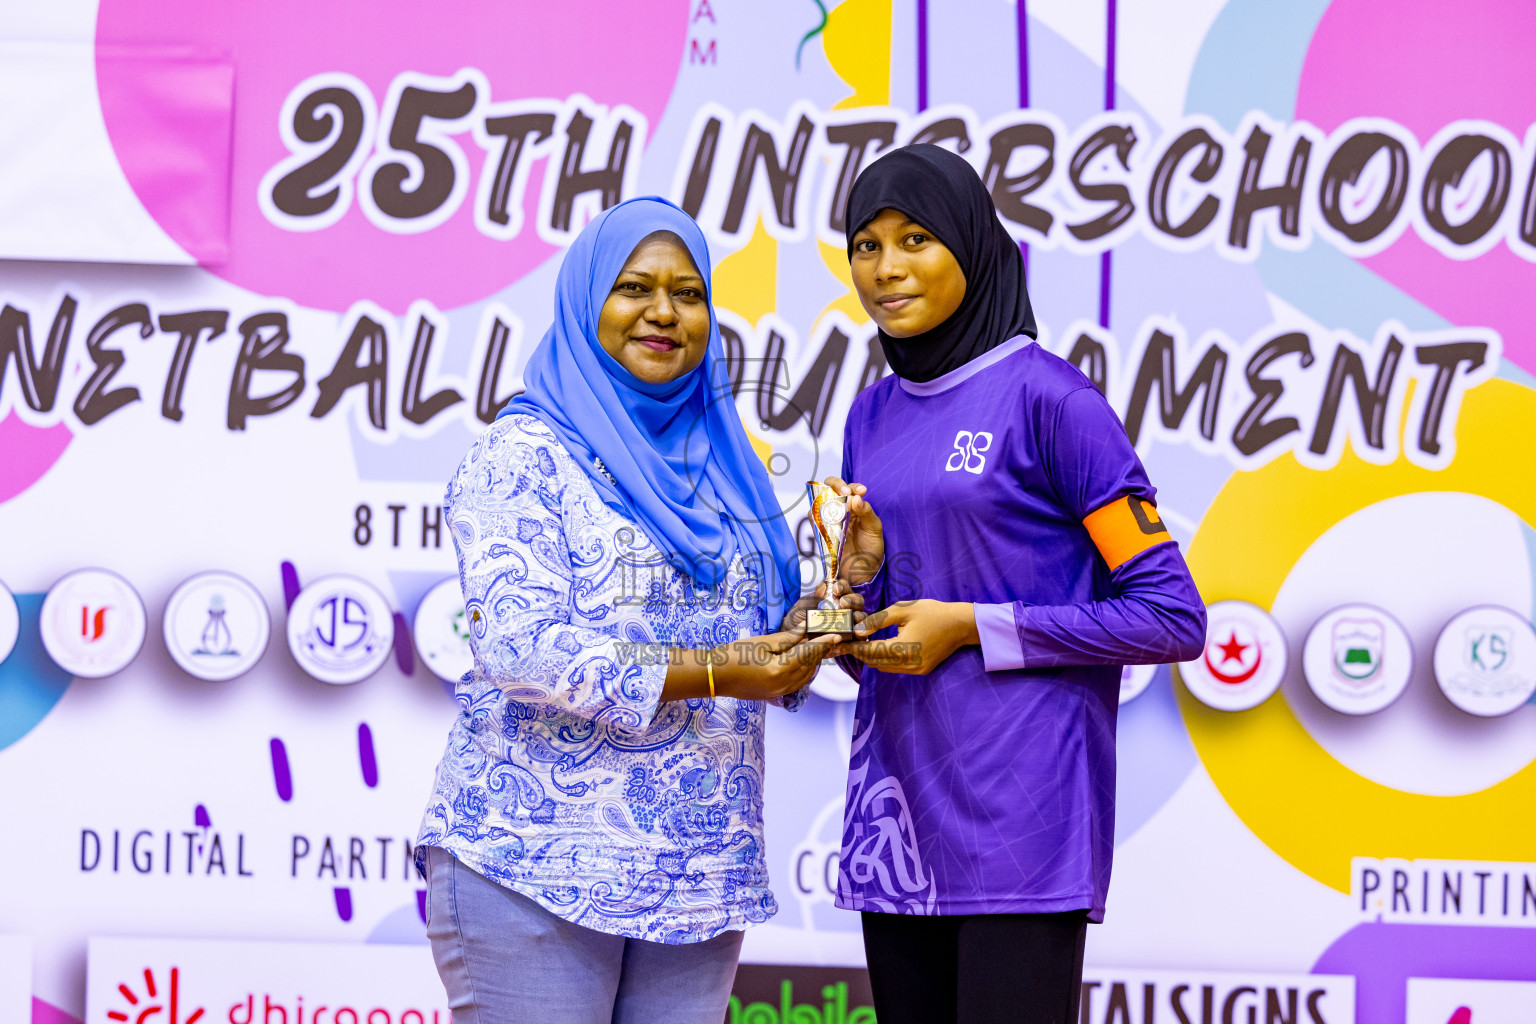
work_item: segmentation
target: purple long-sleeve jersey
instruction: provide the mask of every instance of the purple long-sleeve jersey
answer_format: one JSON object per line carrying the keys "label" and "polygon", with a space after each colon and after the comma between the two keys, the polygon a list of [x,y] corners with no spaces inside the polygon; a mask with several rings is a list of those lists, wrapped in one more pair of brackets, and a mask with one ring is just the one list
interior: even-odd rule
{"label": "purple long-sleeve jersey", "polygon": [[1200,598],[1174,542],[1157,543],[1110,570],[1082,521],[1091,513],[1126,495],[1152,504],[1155,492],[1117,417],[1088,379],[1074,367],[1021,336],[935,381],[917,384],[888,376],[859,395],[845,430],[844,476],[868,486],[868,500],[883,522],[887,559],[863,590],[869,610],[915,598],[975,602],[983,644],[962,648],[926,677],[861,669],[845,816],[837,905],[850,909],[919,914],[1032,913],[1087,909],[1091,920],[1102,920],[1113,852],[1116,717],[1121,666],[1188,659],[1204,644],[1205,615]]}

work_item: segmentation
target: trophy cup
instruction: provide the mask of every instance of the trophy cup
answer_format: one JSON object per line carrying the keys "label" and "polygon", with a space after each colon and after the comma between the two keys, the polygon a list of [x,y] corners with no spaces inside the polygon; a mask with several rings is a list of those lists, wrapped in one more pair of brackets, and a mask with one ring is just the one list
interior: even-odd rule
{"label": "trophy cup", "polygon": [[817,607],[807,612],[806,630],[808,634],[852,633],[853,628],[853,609],[840,608],[831,595],[833,582],[837,579],[840,555],[848,523],[848,497],[837,494],[832,487],[813,481],[807,484],[810,501],[810,521],[815,530],[817,546],[826,564],[827,596],[820,601]]}

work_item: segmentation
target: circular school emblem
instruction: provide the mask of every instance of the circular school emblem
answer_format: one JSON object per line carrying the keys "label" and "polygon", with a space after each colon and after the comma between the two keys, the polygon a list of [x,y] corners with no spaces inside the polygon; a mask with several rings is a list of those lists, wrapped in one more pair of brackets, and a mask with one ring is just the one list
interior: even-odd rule
{"label": "circular school emblem", "polygon": [[58,666],[75,677],[99,678],[114,674],[129,665],[141,650],[146,631],[146,614],[142,600],[132,586],[118,574],[100,569],[81,569],[63,576],[49,591],[40,610],[40,633],[45,649]]}
{"label": "circular school emblem", "polygon": [[1484,606],[1469,609],[1452,618],[1440,632],[1434,651],[1434,670],[1437,683],[1448,700],[1469,714],[1487,717],[1507,715],[1530,701],[1536,690],[1536,630],[1529,621],[1505,607]]}
{"label": "circular school emblem", "polygon": [[1309,687],[1322,703],[1341,714],[1361,715],[1379,712],[1397,700],[1406,688],[1412,672],[1413,656],[1411,640],[1403,626],[1391,615],[1371,605],[1356,604],[1339,607],[1321,617],[1308,634],[1303,651],[1303,671]]}
{"label": "circular school emblem", "polygon": [[470,634],[460,580],[455,576],[443,580],[429,591],[418,608],[413,625],[413,636],[418,654],[425,666],[438,677],[450,683],[456,683],[475,667],[470,641]]}
{"label": "circular school emblem", "polygon": [[168,652],[182,669],[194,677],[210,681],[226,681],[245,673],[259,661],[269,642],[271,621],[266,602],[252,584],[236,575],[219,570],[197,574],[181,584],[170,597],[164,614],[163,631]]}
{"label": "circular school emblem", "polygon": [[362,580],[342,574],[320,578],[303,589],[289,610],[287,625],[288,644],[295,659],[306,672],[319,681],[334,684],[354,684],[374,674],[388,658],[394,641],[393,613],[387,601],[376,588]]}
{"label": "circular school emblem", "polygon": [[1224,711],[1242,711],[1258,706],[1274,693],[1284,676],[1287,660],[1285,639],[1277,622],[1260,607],[1244,601],[1223,601],[1209,607],[1206,644],[1199,658],[1179,665],[1179,675],[1189,692],[1207,706]]}

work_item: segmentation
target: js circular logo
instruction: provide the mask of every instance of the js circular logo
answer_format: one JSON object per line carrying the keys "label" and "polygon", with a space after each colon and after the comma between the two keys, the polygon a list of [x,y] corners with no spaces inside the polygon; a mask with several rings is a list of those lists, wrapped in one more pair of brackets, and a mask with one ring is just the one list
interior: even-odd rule
{"label": "js circular logo", "polygon": [[270,617],[265,600],[251,584],[235,574],[213,571],[192,576],[177,588],[167,603],[162,627],[167,649],[177,664],[194,677],[211,681],[223,681],[235,678],[254,666],[266,649],[270,634]]}
{"label": "js circular logo", "polygon": [[1413,660],[1412,643],[1404,627],[1390,614],[1371,605],[1353,604],[1334,609],[1321,617],[1308,634],[1303,651],[1303,669],[1307,683],[1319,700],[1335,711],[1355,715],[1375,713],[1389,706],[1403,693],[1411,676]]}
{"label": "js circular logo", "polygon": [[1258,706],[1274,693],[1284,676],[1287,660],[1285,639],[1277,622],[1259,606],[1244,601],[1223,601],[1209,607],[1206,645],[1200,658],[1179,665],[1179,674],[1189,692],[1204,704],[1222,711],[1244,711]]}
{"label": "js circular logo", "polygon": [[1473,715],[1492,717],[1511,713],[1528,702],[1536,691],[1536,631],[1527,620],[1505,607],[1485,606],[1469,609],[1454,617],[1441,631],[1434,649],[1434,675],[1444,695],[1460,709]]}
{"label": "js circular logo", "polygon": [[392,648],[394,634],[393,611],[377,588],[355,577],[339,575],[320,578],[304,588],[294,601],[288,613],[287,636],[291,653],[302,668],[315,679],[332,684],[354,684],[372,675],[386,662]]}
{"label": "js circular logo", "polygon": [[19,632],[19,611],[13,595],[3,582],[0,582],[0,662],[4,662],[14,648]]}
{"label": "js circular logo", "polygon": [[1122,671],[1118,703],[1123,705],[1134,699],[1145,691],[1153,680],[1158,666],[1154,665],[1128,665],[1123,667]]}
{"label": "js circular logo", "polygon": [[418,654],[428,669],[447,682],[456,683],[475,667],[470,642],[470,634],[460,582],[457,577],[451,577],[434,586],[423,599],[417,611],[413,625],[413,634]]}
{"label": "js circular logo", "polygon": [[58,666],[75,677],[100,678],[116,673],[131,663],[140,651],[146,632],[146,613],[141,598],[126,580],[114,573],[99,569],[83,569],[67,574],[52,587],[43,602],[40,617],[40,633],[45,649]]}

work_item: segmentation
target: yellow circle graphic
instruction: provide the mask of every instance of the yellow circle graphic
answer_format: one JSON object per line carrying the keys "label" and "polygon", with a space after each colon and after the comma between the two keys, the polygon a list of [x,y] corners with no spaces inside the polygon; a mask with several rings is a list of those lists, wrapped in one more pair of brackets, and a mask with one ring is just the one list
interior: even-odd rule
{"label": "yellow circle graphic", "polygon": [[[1230,807],[1259,839],[1300,871],[1341,892],[1348,892],[1352,857],[1517,861],[1536,859],[1536,761],[1491,787],[1465,795],[1435,796],[1400,791],[1365,778],[1339,762],[1306,731],[1281,693],[1248,712],[1221,712],[1203,706],[1181,686],[1177,688],[1182,714],[1198,756]],[[1205,603],[1239,599],[1270,609],[1284,580],[1303,553],[1331,526],[1365,507],[1396,496],[1424,492],[1463,492],[1496,501],[1529,524],[1536,523],[1536,479],[1524,448],[1536,434],[1536,391],[1496,378],[1466,392],[1456,429],[1457,451],[1448,468],[1432,472],[1401,457],[1386,466],[1366,463],[1347,448],[1337,466],[1325,471],[1308,469],[1288,455],[1255,471],[1235,473],[1215,499],[1188,549],[1188,562]],[[1455,524],[1429,523],[1426,531],[1454,529]]]}

